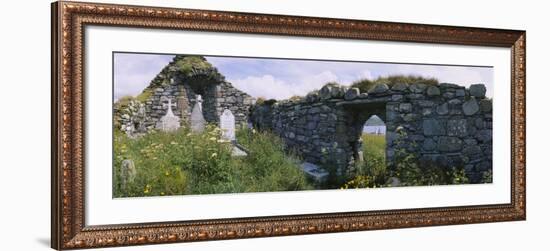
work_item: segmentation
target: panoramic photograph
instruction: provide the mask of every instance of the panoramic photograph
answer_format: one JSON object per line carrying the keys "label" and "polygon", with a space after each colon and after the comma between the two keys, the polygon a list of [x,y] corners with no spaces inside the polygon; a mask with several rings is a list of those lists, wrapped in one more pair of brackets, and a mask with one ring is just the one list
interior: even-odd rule
{"label": "panoramic photograph", "polygon": [[493,68],[489,66],[474,66],[291,59],[113,52],[113,182],[112,193],[114,198],[235,193],[297,191],[332,189],[370,189],[394,187],[480,184],[492,183],[492,124]]}

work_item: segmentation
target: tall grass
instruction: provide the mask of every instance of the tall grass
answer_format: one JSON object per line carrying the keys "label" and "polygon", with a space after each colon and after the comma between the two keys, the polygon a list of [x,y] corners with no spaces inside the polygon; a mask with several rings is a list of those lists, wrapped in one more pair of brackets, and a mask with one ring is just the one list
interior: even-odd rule
{"label": "tall grass", "polygon": [[385,135],[369,134],[365,133],[361,135],[362,143],[363,162],[356,163],[356,175],[342,186],[342,188],[363,188],[367,187],[371,188],[383,186],[386,183],[388,178],[386,168],[386,157],[385,159],[386,142]]}
{"label": "tall grass", "polygon": [[[113,197],[124,197],[228,193],[300,190],[313,188],[297,165],[298,161],[294,156],[285,154],[281,140],[277,137],[269,133],[256,133],[247,129],[237,131],[237,140],[248,149],[249,153],[246,157],[231,157],[232,146],[222,140],[219,128],[209,125],[203,134],[192,134],[189,129],[184,127],[175,132],[154,132],[135,139],[130,138],[116,130],[114,142],[114,174]],[[136,178],[125,187],[121,187],[121,162],[127,158],[134,162],[136,169]]]}

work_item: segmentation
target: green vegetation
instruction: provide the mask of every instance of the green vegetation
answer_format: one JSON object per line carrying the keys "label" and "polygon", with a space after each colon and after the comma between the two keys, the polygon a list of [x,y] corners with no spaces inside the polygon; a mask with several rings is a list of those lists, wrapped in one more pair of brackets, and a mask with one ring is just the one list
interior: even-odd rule
{"label": "green vegetation", "polygon": [[[275,191],[304,190],[313,188],[297,165],[297,158],[290,154],[285,154],[281,140],[272,134],[264,132],[260,133],[246,129],[237,130],[237,139],[250,153],[245,157],[231,157],[231,144],[221,141],[219,128],[209,125],[203,134],[192,134],[189,129],[184,127],[173,133],[163,132],[154,132],[135,139],[129,138],[124,134],[115,129],[114,149],[115,153],[114,166],[114,197],[128,197],[196,194],[231,193]],[[133,160],[136,168],[136,178],[124,188],[121,187],[121,162],[126,159]]]}
{"label": "green vegetation", "polygon": [[[407,142],[405,142],[405,136],[404,132],[400,131],[399,136],[395,143],[397,145],[395,155],[394,163],[392,167],[387,167],[385,156],[385,150],[386,146],[385,135],[362,134],[363,146],[363,155],[364,161],[357,164],[357,174],[342,186],[343,189],[356,188],[369,188],[389,186],[392,181],[390,178],[393,177],[399,179],[399,186],[421,186],[436,185],[465,184],[469,182],[462,167],[443,168],[434,164],[429,164],[421,165],[415,155],[406,151]],[[487,177],[493,176],[488,174]]]}
{"label": "green vegetation", "polygon": [[391,76],[379,77],[373,80],[365,79],[359,80],[353,83],[352,86],[353,87],[359,88],[361,92],[366,92],[368,91],[378,84],[387,84],[390,88],[394,85],[398,83],[410,84],[419,83],[430,85],[435,85],[439,83],[437,79],[433,78],[426,78],[421,76],[409,75],[393,75]]}
{"label": "green vegetation", "polygon": [[356,165],[356,176],[347,182],[341,187],[345,189],[350,188],[371,188],[384,186],[386,183],[388,178],[386,167],[386,161],[385,156],[386,144],[385,135],[368,134],[364,133],[361,138],[362,138],[363,157],[364,161]]}
{"label": "green vegetation", "polygon": [[186,76],[192,75],[193,71],[200,70],[204,70],[213,68],[213,67],[204,57],[200,56],[175,56],[174,61],[175,65],[180,73],[182,73]]}

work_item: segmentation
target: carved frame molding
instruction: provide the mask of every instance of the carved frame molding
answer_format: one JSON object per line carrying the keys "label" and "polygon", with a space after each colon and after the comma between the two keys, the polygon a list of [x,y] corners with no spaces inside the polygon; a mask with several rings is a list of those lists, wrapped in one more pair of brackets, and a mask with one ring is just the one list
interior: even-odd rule
{"label": "carved frame molding", "polygon": [[[51,177],[52,201],[52,249],[69,249],[179,242],[275,236],[414,227],[522,220],[526,219],[525,147],[526,133],[525,87],[526,83],[526,35],[524,31],[400,23],[244,13],[104,4],[72,2],[54,2],[52,6],[52,169]],[[85,25],[96,25],[185,30],[302,36],[325,38],[356,39],[505,47],[511,49],[512,111],[511,174],[511,203],[507,204],[356,212],[340,212],[321,214],[223,219],[96,226],[85,226],[84,181],[84,107],[85,103],[83,90],[84,60],[84,29]]]}

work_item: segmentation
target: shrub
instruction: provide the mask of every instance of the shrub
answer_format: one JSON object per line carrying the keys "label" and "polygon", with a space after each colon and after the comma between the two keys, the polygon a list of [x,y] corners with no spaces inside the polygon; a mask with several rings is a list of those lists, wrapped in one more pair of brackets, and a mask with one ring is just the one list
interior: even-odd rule
{"label": "shrub", "polygon": [[397,130],[398,136],[394,143],[396,145],[395,150],[395,157],[393,166],[391,169],[390,176],[398,178],[402,186],[437,185],[460,184],[468,183],[468,179],[465,174],[464,168],[455,166],[449,167],[440,166],[435,163],[424,163],[424,165],[420,165],[416,155],[406,150],[410,147],[416,148],[415,142],[411,143],[407,142],[407,133],[403,130]]}

